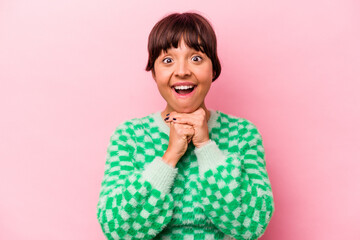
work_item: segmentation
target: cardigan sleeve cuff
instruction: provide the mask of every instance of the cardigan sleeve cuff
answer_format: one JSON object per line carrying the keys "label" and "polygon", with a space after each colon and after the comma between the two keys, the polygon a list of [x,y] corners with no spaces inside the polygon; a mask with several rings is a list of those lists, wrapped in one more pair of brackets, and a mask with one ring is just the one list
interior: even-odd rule
{"label": "cardigan sleeve cuff", "polygon": [[173,184],[179,168],[175,168],[164,162],[161,157],[156,157],[151,163],[146,166],[144,171],[142,175],[145,180],[151,183],[152,187],[158,190],[167,194],[169,193]]}
{"label": "cardigan sleeve cuff", "polygon": [[216,167],[222,164],[225,164],[225,161],[226,157],[223,152],[219,149],[218,145],[214,141],[210,140],[209,142],[199,148],[195,148],[194,152],[197,157],[198,162],[199,166],[199,173],[202,174],[206,172],[207,170],[212,169],[216,169]]}

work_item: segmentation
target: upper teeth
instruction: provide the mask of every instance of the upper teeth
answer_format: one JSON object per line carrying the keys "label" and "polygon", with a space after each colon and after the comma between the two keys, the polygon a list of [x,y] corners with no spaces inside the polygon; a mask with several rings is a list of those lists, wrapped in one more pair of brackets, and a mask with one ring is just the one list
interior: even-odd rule
{"label": "upper teeth", "polygon": [[194,88],[194,86],[175,86],[174,88],[177,90],[186,90],[187,89]]}

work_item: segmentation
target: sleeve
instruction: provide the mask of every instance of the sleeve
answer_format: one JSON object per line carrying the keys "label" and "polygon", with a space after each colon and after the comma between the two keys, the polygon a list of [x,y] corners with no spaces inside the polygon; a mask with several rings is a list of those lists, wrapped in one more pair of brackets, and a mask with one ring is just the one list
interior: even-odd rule
{"label": "sleeve", "polygon": [[[137,150],[134,135],[134,130],[127,124],[123,124],[118,126],[112,135],[107,150],[107,154],[105,166],[105,171],[101,185],[99,200],[97,204],[97,218],[101,226],[103,232],[107,239],[151,239],[159,233],[171,220],[174,206],[173,196],[169,193],[178,169],[166,164],[161,158],[157,157],[142,170],[136,167],[136,163],[134,159],[134,154]],[[138,151],[145,152],[145,149],[139,147]]]}
{"label": "sleeve", "polygon": [[274,204],[272,190],[266,169],[266,165],[264,157],[265,154],[261,136],[254,124],[248,121],[246,126],[238,132],[248,131],[239,140],[233,141],[228,141],[228,153],[221,151],[216,143],[211,140],[205,145],[195,150],[199,165],[199,190],[205,211],[206,216],[224,233],[237,239],[256,239],[262,236],[274,212]]}

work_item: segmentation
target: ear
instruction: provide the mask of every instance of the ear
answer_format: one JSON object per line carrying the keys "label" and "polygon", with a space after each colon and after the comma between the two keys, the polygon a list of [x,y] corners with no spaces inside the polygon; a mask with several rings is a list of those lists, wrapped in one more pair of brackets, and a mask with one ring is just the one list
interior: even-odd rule
{"label": "ear", "polygon": [[154,69],[151,70],[153,79],[156,81],[156,78]]}

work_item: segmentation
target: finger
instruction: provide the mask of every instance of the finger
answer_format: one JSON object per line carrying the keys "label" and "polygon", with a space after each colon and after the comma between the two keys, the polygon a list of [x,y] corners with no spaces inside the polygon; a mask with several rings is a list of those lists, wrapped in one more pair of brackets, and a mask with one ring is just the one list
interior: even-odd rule
{"label": "finger", "polygon": [[174,122],[170,122],[169,125],[170,123],[170,129],[173,129],[175,124]]}
{"label": "finger", "polygon": [[[191,118],[198,119],[201,121],[202,118],[201,113],[196,115],[197,114],[191,113],[184,113],[172,112],[164,119],[166,123],[167,122],[171,122],[173,121],[178,122],[179,117],[180,118],[184,118],[191,119]],[[191,120],[187,122],[188,123],[188,125],[191,121]],[[183,122],[181,123],[186,123],[186,122]]]}
{"label": "finger", "polygon": [[177,130],[178,134],[184,137],[189,138],[187,137],[192,137],[195,133],[195,132],[194,128],[178,128]]}
{"label": "finger", "polygon": [[171,122],[174,114],[176,114],[176,112],[175,111],[171,111],[173,112],[169,112],[168,115],[167,113],[164,119],[165,122]]}
{"label": "finger", "polygon": [[189,113],[179,113],[174,111],[170,113],[168,114],[170,115],[166,115],[167,120],[164,121],[171,121],[175,118],[176,119],[178,117],[185,115],[189,115]]}
{"label": "finger", "polygon": [[172,120],[173,122],[182,124],[186,124],[190,125],[194,127],[201,126],[203,121],[202,119],[195,117],[183,115],[181,116],[177,116],[173,119]]}
{"label": "finger", "polygon": [[177,129],[193,129],[195,128],[191,125],[183,123],[180,123],[173,121],[169,124],[174,124],[172,125],[176,126]]}
{"label": "finger", "polygon": [[193,129],[193,126],[192,125],[180,123],[174,122],[174,124],[176,124],[181,127],[185,129]]}

